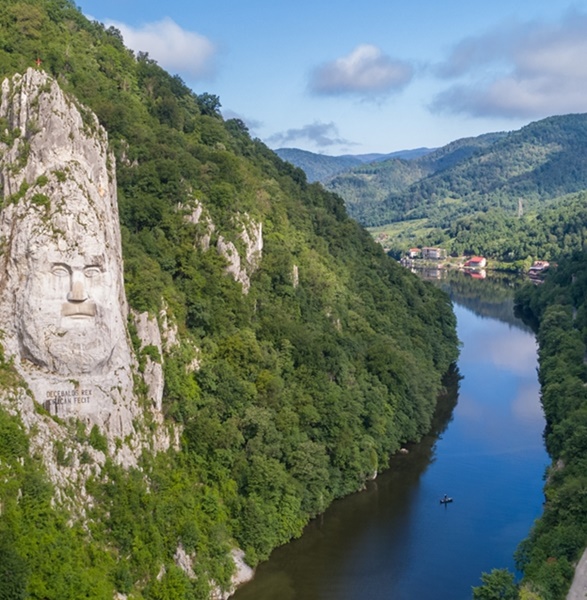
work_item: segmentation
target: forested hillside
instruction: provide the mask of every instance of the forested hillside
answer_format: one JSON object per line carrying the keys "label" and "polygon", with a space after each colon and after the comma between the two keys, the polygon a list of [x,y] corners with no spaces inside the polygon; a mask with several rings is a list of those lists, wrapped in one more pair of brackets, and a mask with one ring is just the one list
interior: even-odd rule
{"label": "forested hillside", "polygon": [[580,192],[545,202],[541,209],[521,216],[507,216],[498,208],[460,218],[450,225],[439,237],[454,255],[471,254],[484,255],[510,262],[534,259],[554,260],[561,256],[567,256],[583,249],[587,235],[587,192]]}
{"label": "forested hillside", "polygon": [[[436,174],[452,168],[469,158],[481,150],[491,146],[494,142],[502,138],[505,134],[487,134],[473,138],[462,138],[436,150],[412,157],[399,156],[353,168],[335,177],[323,182],[328,189],[338,194],[344,199],[350,214],[366,225],[378,225],[405,218],[395,218],[395,213],[390,212],[389,204],[392,199],[405,193],[406,197],[410,197],[412,188],[418,183]],[[406,200],[405,209],[410,201]],[[399,215],[404,215],[400,210]]]}
{"label": "forested hillside", "polygon": [[[335,498],[361,488],[367,478],[386,467],[389,455],[428,430],[443,376],[458,355],[455,321],[447,295],[395,264],[347,214],[342,200],[318,184],[309,184],[303,172],[285,162],[249,133],[241,120],[222,120],[219,97],[207,92],[193,93],[178,77],[169,75],[147,56],[127,50],[118,31],[87,20],[69,0],[4,0],[0,5],[0,77],[7,77],[39,64],[67,92],[95,112],[106,129],[116,158],[127,299],[134,310],[148,311],[178,335],[162,357],[150,346],[141,350],[132,330],[140,370],[148,357],[163,364],[165,383],[163,407],[167,418],[181,428],[180,450],[141,456],[140,468],[125,470],[108,461],[103,469],[93,464],[86,505],[71,507],[66,489],[58,502],[40,459],[30,455],[22,423],[0,403],[0,598],[70,599],[111,598],[117,593],[148,599],[207,598],[213,585],[227,590],[232,572],[230,548],[243,547],[250,565],[266,558],[273,548],[300,534],[305,524]],[[247,285],[235,277],[226,247],[230,241],[245,263],[247,230],[262,231],[262,250],[250,261]],[[105,441],[97,429],[88,435],[74,423],[68,425],[72,437],[102,451]],[[1,398],[20,383],[8,360],[0,363]],[[65,442],[56,449],[56,463],[69,466],[72,456]],[[179,549],[195,558],[192,575],[178,565]],[[2,122],[1,133],[7,141],[21,134]]]}
{"label": "forested hillside", "polygon": [[585,547],[587,538],[587,478],[584,471],[587,458],[587,368],[585,362],[587,338],[587,257],[586,253],[578,253],[558,264],[540,287],[528,286],[518,293],[516,300],[519,313],[537,328],[539,347],[539,378],[541,386],[541,399],[546,419],[545,441],[552,463],[546,480],[544,513],[533,529],[529,537],[520,547],[517,554],[518,567],[523,569],[527,587],[539,593],[539,597],[555,600],[564,599],[573,576],[575,564]]}
{"label": "forested hillside", "polygon": [[444,226],[456,217],[496,207],[514,216],[518,209],[518,201],[522,200],[526,209],[536,209],[545,201],[587,188],[587,171],[585,164],[587,133],[587,115],[567,115],[548,118],[532,123],[521,129],[495,139],[484,148],[480,147],[470,155],[423,178],[400,194],[392,194],[380,203],[364,203],[351,213],[362,222],[371,225],[426,216],[435,225]]}

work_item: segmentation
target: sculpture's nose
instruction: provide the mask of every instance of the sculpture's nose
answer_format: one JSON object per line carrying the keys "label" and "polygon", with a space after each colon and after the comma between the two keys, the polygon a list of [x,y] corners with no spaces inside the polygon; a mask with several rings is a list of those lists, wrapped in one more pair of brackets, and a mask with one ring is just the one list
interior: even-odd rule
{"label": "sculpture's nose", "polygon": [[86,292],[83,280],[79,278],[74,274],[70,290],[67,295],[67,300],[70,302],[85,302],[88,298],[87,292]]}

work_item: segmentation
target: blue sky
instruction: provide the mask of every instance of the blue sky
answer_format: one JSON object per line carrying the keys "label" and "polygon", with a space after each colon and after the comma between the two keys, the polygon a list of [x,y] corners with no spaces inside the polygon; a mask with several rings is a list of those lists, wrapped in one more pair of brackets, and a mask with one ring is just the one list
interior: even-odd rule
{"label": "blue sky", "polygon": [[330,155],[387,152],[424,146],[437,147],[456,139],[494,131],[514,130],[534,120],[557,114],[587,112],[587,1],[545,0],[369,0],[365,2],[342,0],[166,0],[75,0],[85,15],[121,29],[127,46],[136,51],[145,51],[172,74],[178,74],[197,93],[218,94],[225,118],[238,117],[248,124],[251,134],[273,147],[295,147]]}

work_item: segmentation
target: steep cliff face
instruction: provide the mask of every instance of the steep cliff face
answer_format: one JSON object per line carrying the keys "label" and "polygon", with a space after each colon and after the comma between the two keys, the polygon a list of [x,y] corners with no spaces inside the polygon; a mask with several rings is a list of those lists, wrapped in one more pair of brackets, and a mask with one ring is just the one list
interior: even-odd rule
{"label": "steep cliff face", "polygon": [[[4,202],[0,218],[0,238],[2,245],[2,273],[0,281],[0,318],[3,324],[3,344],[5,352],[29,388],[32,400],[22,397],[18,407],[25,422],[37,424],[47,437],[59,437],[59,428],[54,421],[38,415],[38,407],[63,421],[79,420],[89,431],[95,425],[108,441],[107,452],[124,465],[136,464],[139,448],[147,442],[137,425],[146,419],[133,390],[133,371],[135,364],[126,327],[128,312],[123,284],[121,243],[116,190],[115,163],[108,149],[107,136],[94,114],[64,95],[55,81],[42,72],[30,69],[23,75],[4,80],[0,105],[0,181]],[[157,373],[149,373],[154,403],[148,418],[161,424],[161,382],[156,383]],[[165,448],[164,435],[154,445]]]}

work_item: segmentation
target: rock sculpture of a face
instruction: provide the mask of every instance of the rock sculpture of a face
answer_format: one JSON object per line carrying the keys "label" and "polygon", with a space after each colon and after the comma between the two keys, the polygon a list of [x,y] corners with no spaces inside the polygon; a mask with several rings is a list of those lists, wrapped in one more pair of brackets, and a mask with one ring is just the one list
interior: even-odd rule
{"label": "rock sculpture of a face", "polygon": [[126,327],[127,309],[123,286],[121,249],[113,158],[109,154],[106,134],[94,115],[65,97],[56,82],[41,72],[30,69],[26,74],[3,82],[0,103],[0,116],[9,126],[6,131],[15,139],[10,143],[0,142],[0,179],[4,196],[4,206],[0,212],[0,316],[4,349],[28,384],[38,402],[59,417],[74,417],[99,425],[113,436],[125,436],[133,432],[131,406],[133,402],[131,354]]}
{"label": "rock sculpture of a face", "polygon": [[114,348],[125,341],[118,302],[119,292],[117,288],[120,265],[111,263],[96,217],[91,227],[77,223],[72,232],[63,232],[55,222],[50,223],[56,232],[55,239],[50,238],[39,248],[38,239],[32,239],[27,249],[22,293],[17,298],[17,322],[22,357],[50,373],[73,376],[85,374],[103,375],[109,370]]}

